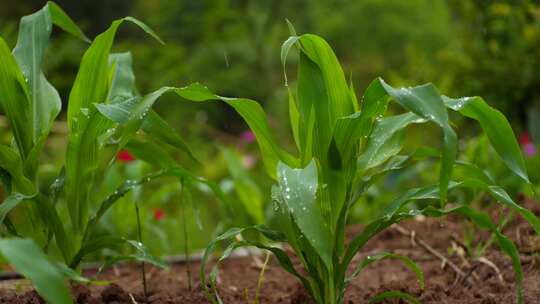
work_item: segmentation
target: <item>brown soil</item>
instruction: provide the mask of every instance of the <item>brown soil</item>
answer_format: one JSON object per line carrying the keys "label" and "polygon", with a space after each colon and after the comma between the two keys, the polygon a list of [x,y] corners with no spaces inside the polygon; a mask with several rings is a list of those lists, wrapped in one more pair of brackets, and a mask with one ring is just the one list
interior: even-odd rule
{"label": "brown soil", "polygon": [[[390,251],[407,255],[418,263],[425,273],[426,283],[425,291],[420,289],[413,273],[396,261],[385,260],[368,267],[347,289],[345,303],[364,303],[378,293],[390,290],[398,290],[414,294],[424,303],[474,303],[483,304],[516,302],[514,275],[510,260],[495,248],[490,248],[480,260],[468,257],[466,249],[461,242],[469,224],[455,217],[445,219],[417,219],[404,222],[398,227],[393,227],[380,234],[366,245],[356,261],[367,255],[383,251]],[[100,275],[98,279],[114,281],[110,286],[75,286],[72,291],[78,303],[98,304],[103,303],[150,303],[154,304],[177,303],[209,303],[198,282],[199,263],[193,263],[192,267],[195,281],[193,289],[189,291],[185,265],[175,265],[167,272],[147,267],[148,299],[143,296],[139,267],[134,265],[123,265]],[[253,303],[260,268],[251,257],[228,259],[220,266],[219,291],[224,303]],[[524,280],[525,303],[540,303],[540,259],[537,254],[540,250],[540,239],[521,218],[517,218],[506,227],[504,233],[515,241],[521,252]],[[261,303],[313,303],[294,278],[280,269],[276,262],[272,261],[266,271],[259,299]],[[27,282],[10,280],[0,283],[0,303],[44,303],[34,291],[28,291]],[[450,261],[443,266],[442,260],[434,255],[429,248],[434,249]],[[540,206],[528,201],[527,206],[540,216]],[[489,234],[476,232],[475,238],[477,242],[488,238]],[[458,277],[450,264],[458,267],[465,277]],[[359,231],[360,227],[355,226],[350,229],[349,236]],[[406,233],[415,233],[414,240]]]}

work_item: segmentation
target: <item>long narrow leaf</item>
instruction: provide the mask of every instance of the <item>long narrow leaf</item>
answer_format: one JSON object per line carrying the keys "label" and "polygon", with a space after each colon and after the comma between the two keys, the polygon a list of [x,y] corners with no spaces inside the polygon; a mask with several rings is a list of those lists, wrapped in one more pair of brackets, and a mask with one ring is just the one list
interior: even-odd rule
{"label": "long narrow leaf", "polygon": [[261,106],[256,102],[252,100],[240,98],[228,98],[219,96],[213,93],[207,88],[197,83],[188,86],[175,91],[182,97],[189,100],[199,102],[215,100],[220,100],[232,106],[244,119],[256,136],[263,158],[265,166],[267,172],[272,178],[276,179],[277,165],[280,160],[289,165],[293,166],[298,162],[295,158],[278,146],[272,134],[273,133],[267,122],[265,113]]}
{"label": "long narrow leaf", "polygon": [[457,137],[449,122],[448,114],[441,96],[432,84],[428,84],[410,88],[395,89],[387,84],[381,79],[382,85],[390,96],[392,96],[400,105],[418,115],[435,123],[442,128],[444,136],[441,160],[440,178],[441,202],[443,205],[446,201],[447,188],[451,178],[453,167],[457,153]]}
{"label": "long narrow leaf", "polygon": [[401,262],[408,268],[415,273],[421,289],[425,289],[425,281],[424,274],[420,267],[411,259],[405,256],[393,253],[387,252],[382,252],[377,254],[368,256],[359,264],[358,264],[353,273],[347,280],[348,281],[353,279],[365,268],[371,264],[385,259],[395,259]]}
{"label": "long narrow leaf", "polygon": [[31,103],[27,85],[24,77],[18,66],[14,56],[13,56],[4,40],[0,36],[0,56],[2,63],[0,66],[0,99],[1,107],[4,111],[10,123],[17,146],[22,159],[25,160],[30,152],[32,146],[33,140],[32,136],[33,132]]}
{"label": "long narrow leaf", "polygon": [[316,202],[316,194],[318,186],[316,165],[313,160],[306,168],[300,169],[293,169],[281,163],[278,164],[278,177],[279,185],[284,201],[303,235],[313,247],[329,269],[332,269],[332,247],[333,241],[328,228],[324,224],[324,220],[319,206]]}
{"label": "long narrow leaf", "polygon": [[377,303],[385,301],[389,299],[400,299],[408,303],[413,304],[420,304],[421,302],[413,296],[407,293],[399,291],[387,291],[377,295],[369,300],[369,304],[373,303]]}
{"label": "long narrow leaf", "polygon": [[33,241],[26,239],[2,239],[0,242],[0,253],[21,273],[27,278],[31,280],[37,291],[42,297],[50,303],[61,304],[69,304],[73,303],[70,293],[64,282],[64,278],[59,270],[49,259]]}
{"label": "long narrow leaf", "polygon": [[445,104],[449,108],[460,113],[465,116],[478,121],[488,138],[494,149],[508,167],[512,171],[526,182],[529,182],[524,160],[521,150],[508,121],[502,113],[491,107],[480,97],[467,97],[455,99],[444,97]]}
{"label": "long narrow leaf", "polygon": [[18,191],[24,194],[29,195],[33,194],[37,191],[31,180],[28,179],[25,175],[22,161],[19,155],[16,150],[8,146],[2,145],[0,143],[0,168],[2,168],[9,173],[12,182]]}

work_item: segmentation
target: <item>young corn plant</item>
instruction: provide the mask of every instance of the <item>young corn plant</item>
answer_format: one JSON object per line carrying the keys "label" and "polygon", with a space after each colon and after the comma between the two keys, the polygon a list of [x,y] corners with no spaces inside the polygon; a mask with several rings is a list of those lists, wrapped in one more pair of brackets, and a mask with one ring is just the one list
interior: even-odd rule
{"label": "young corn plant", "polygon": [[[217,100],[232,106],[244,119],[256,136],[268,175],[275,180],[272,192],[276,224],[274,229],[261,225],[233,228],[216,238],[206,249],[200,273],[204,287],[208,283],[215,288],[217,273],[217,264],[207,278],[207,261],[220,243],[229,243],[218,262],[223,260],[237,247],[254,246],[271,251],[284,269],[297,278],[317,303],[332,304],[343,303],[346,287],[366,266],[381,259],[396,258],[416,273],[422,288],[424,279],[421,269],[407,257],[387,252],[368,257],[357,265],[351,265],[353,258],[372,237],[395,223],[420,215],[438,217],[450,214],[458,214],[468,218],[481,228],[489,230],[502,250],[511,258],[515,272],[518,302],[522,303],[522,272],[518,252],[513,242],[503,235],[488,215],[467,205],[447,205],[449,192],[457,188],[479,189],[488,193],[496,201],[520,214],[540,233],[540,221],[533,213],[517,204],[479,168],[472,163],[457,161],[458,139],[449,119],[449,111],[456,112],[479,123],[503,163],[525,183],[529,182],[521,152],[508,121],[501,113],[491,107],[479,97],[468,97],[455,99],[442,96],[431,83],[407,88],[394,88],[379,78],[374,80],[365,91],[359,103],[352,87],[347,82],[341,67],[332,49],[324,39],[315,35],[307,34],[299,36],[294,35],[283,43],[281,55],[284,68],[289,51],[294,45],[298,49],[299,57],[296,89],[289,87],[289,106],[290,122],[298,153],[294,156],[279,146],[273,137],[262,107],[251,99],[219,97],[201,84],[194,84],[177,91],[184,98],[198,102]],[[346,224],[351,207],[381,175],[407,167],[414,157],[400,153],[405,140],[405,129],[411,124],[426,124],[426,128],[438,127],[442,134],[440,149],[425,149],[432,152],[430,156],[439,160],[438,183],[397,193],[397,198],[386,208],[381,217],[375,219],[347,243],[345,239]],[[270,241],[287,244],[304,269],[297,269],[282,247],[251,239],[247,232],[260,234]],[[377,296],[372,301],[379,301],[392,297],[414,302],[413,296],[397,291],[388,291]],[[458,165],[472,173],[466,178],[454,181],[452,171]],[[402,107],[403,113],[389,116],[386,110],[391,101]],[[221,303],[217,290],[213,295],[207,287],[207,295],[214,302]],[[425,203],[421,209],[410,208],[410,202],[421,200]]]}
{"label": "young corn plant", "polygon": [[[90,41],[58,5],[49,1],[42,9],[21,19],[18,40],[12,52],[0,36],[0,111],[6,116],[13,134],[12,145],[0,145],[0,180],[7,196],[0,206],[0,223],[9,239],[0,241],[0,251],[17,269],[33,281],[38,291],[51,303],[71,303],[66,296],[67,292],[61,278],[77,279],[76,271],[85,257],[103,248],[115,248],[124,244],[132,247],[137,254],[116,258],[111,261],[132,259],[165,266],[150,255],[141,243],[113,235],[96,233],[96,227],[105,213],[127,192],[160,176],[172,176],[209,184],[210,188],[220,191],[217,186],[192,174],[178,165],[163,146],[168,146],[193,156],[182,139],[151,107],[160,96],[175,88],[165,87],[144,96],[139,95],[135,88],[130,53],[110,53],[117,29],[124,22],[131,22],[160,42],[159,37],[141,21],[128,17],[114,21],[108,29]],[[53,25],[91,44],[82,57],[78,72],[69,96],[67,111],[67,147],[63,167],[57,179],[50,185],[43,185],[38,172],[40,157],[53,125],[61,110],[61,100],[57,91],[47,79],[42,68]],[[124,148],[131,149],[138,158],[159,164],[159,170],[138,180],[127,180],[115,191],[104,196],[97,195],[99,186],[116,155]],[[33,256],[36,261],[42,261],[39,268],[20,260],[19,256]],[[58,252],[63,262],[59,263],[49,260],[43,251],[53,255]],[[28,220],[21,224],[18,217],[11,213],[15,208],[25,212],[22,218]],[[146,140],[137,139],[139,133],[146,133]],[[31,238],[23,242],[17,238]]]}

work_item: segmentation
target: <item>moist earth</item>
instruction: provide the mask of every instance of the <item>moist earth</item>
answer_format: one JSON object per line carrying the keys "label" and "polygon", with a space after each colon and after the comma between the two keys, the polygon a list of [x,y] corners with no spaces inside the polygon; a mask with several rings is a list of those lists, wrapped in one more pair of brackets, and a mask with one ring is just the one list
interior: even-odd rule
{"label": "moist earth", "polygon": [[[499,251],[496,245],[492,246],[480,257],[472,258],[463,240],[469,235],[470,243],[479,244],[489,239],[489,233],[475,229],[473,225],[461,218],[451,216],[443,219],[434,219],[420,217],[403,222],[384,231],[370,241],[357,256],[354,265],[367,255],[388,251],[405,255],[417,262],[424,272],[426,284],[424,291],[420,287],[413,272],[395,260],[384,260],[371,265],[352,281],[346,292],[345,303],[367,303],[370,298],[383,291],[396,290],[413,294],[423,303],[471,304],[516,303],[516,287],[514,273],[510,259]],[[190,290],[186,273],[187,267],[186,263],[174,264],[167,272],[147,266],[148,297],[144,296],[139,265],[117,265],[94,278],[114,282],[107,286],[94,286],[74,285],[71,290],[77,303],[86,304],[115,303],[189,304],[209,303],[198,279],[199,262],[192,262],[193,283]],[[225,304],[254,303],[262,257],[256,255],[229,259],[221,263],[218,281],[218,293]],[[524,303],[540,303],[540,239],[523,219],[516,216],[502,231],[517,244],[520,252],[524,274]],[[259,303],[314,303],[296,280],[280,268],[276,261],[271,260],[266,269],[259,296]],[[35,303],[45,303],[25,280],[5,280],[0,283],[0,303],[20,304]],[[525,205],[540,216],[540,208],[537,202],[525,201]],[[362,226],[352,226],[347,233],[349,239],[361,230]],[[496,219],[506,211],[494,209],[491,213]],[[95,271],[90,270],[85,274],[90,277],[95,276]],[[389,300],[384,303],[402,303],[395,300]]]}

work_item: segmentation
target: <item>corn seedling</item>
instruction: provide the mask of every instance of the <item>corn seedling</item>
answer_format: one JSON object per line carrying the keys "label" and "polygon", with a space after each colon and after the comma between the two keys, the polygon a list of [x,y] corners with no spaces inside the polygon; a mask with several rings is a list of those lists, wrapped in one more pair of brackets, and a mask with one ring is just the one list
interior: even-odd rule
{"label": "corn seedling", "polygon": [[[278,145],[267,122],[264,111],[257,102],[249,99],[221,97],[200,84],[194,84],[177,91],[181,96],[195,102],[218,101],[227,103],[241,115],[256,136],[268,175],[277,182],[272,189],[275,223],[275,229],[260,225],[230,229],[215,239],[206,249],[201,269],[203,284],[215,287],[218,269],[216,264],[208,276],[206,266],[209,258],[221,242],[229,243],[217,262],[223,261],[237,247],[252,246],[271,251],[284,269],[298,279],[317,303],[332,304],[343,303],[346,286],[368,265],[383,259],[399,259],[417,275],[421,287],[425,286],[423,276],[419,267],[407,257],[391,253],[381,253],[368,257],[349,272],[353,258],[372,237],[395,223],[420,215],[439,217],[451,214],[461,215],[494,234],[497,244],[511,258],[515,272],[518,302],[523,304],[522,291],[523,276],[518,252],[514,243],[504,236],[488,215],[467,205],[447,205],[448,193],[457,188],[478,189],[487,193],[496,201],[522,215],[540,234],[540,221],[533,213],[515,203],[506,192],[487,176],[475,164],[456,160],[458,151],[457,136],[450,122],[448,111],[453,111],[478,122],[504,164],[525,183],[529,182],[521,152],[508,121],[501,113],[491,107],[479,97],[468,97],[455,99],[442,96],[431,83],[407,88],[394,88],[378,77],[370,84],[358,103],[353,87],[346,80],[340,64],[328,43],[319,36],[308,34],[299,36],[295,34],[283,43],[281,55],[284,69],[289,51],[296,45],[299,55],[296,88],[289,87],[289,111],[293,137],[299,154],[292,155]],[[377,179],[385,174],[408,166],[413,160],[413,156],[400,154],[404,143],[405,128],[413,124],[429,124],[426,128],[438,127],[443,134],[440,150],[428,149],[440,165],[437,184],[411,189],[399,195],[384,211],[382,216],[374,220],[349,242],[345,242],[345,232],[349,211],[354,204]],[[281,247],[250,239],[248,235],[255,232],[272,242],[287,243],[303,266],[303,270],[297,269]],[[414,303],[414,297],[394,290],[377,295],[372,301],[378,302],[388,298],[399,298]],[[457,165],[475,174],[461,180],[453,180],[452,171]],[[390,115],[386,113],[390,101],[394,101],[404,110],[402,114]],[[206,289],[210,301],[221,303],[217,290]],[[428,202],[423,208],[409,208],[412,201]]]}
{"label": "corn seedling", "polygon": [[[164,267],[163,263],[152,257],[142,243],[111,235],[97,235],[94,230],[103,216],[117,200],[133,189],[161,176],[171,176],[208,184],[210,188],[220,193],[218,187],[180,167],[162,146],[166,145],[193,156],[182,139],[151,107],[161,95],[175,88],[165,87],[141,97],[135,88],[130,53],[110,53],[116,33],[120,25],[126,22],[132,23],[160,42],[159,37],[147,26],[135,18],[127,17],[114,21],[108,29],[90,41],[67,15],[54,2],[48,2],[42,9],[21,19],[17,43],[12,52],[0,37],[0,109],[6,116],[13,135],[13,145],[0,145],[0,180],[7,196],[0,206],[0,223],[5,229],[5,234],[14,237],[26,237],[34,240],[5,239],[0,244],[0,251],[23,274],[32,280],[43,297],[52,303],[72,303],[67,298],[63,278],[73,279],[84,257],[103,248],[114,248],[124,244],[129,245],[136,253],[109,259],[104,266],[123,260],[134,260],[148,262]],[[68,133],[64,167],[53,185],[41,185],[38,174],[39,158],[62,105],[58,92],[47,79],[42,68],[53,25],[89,43],[89,47],[84,54],[68,100],[67,119]],[[126,147],[138,158],[159,166],[159,170],[138,180],[127,180],[115,191],[103,198],[96,195],[95,190],[117,154]],[[62,259],[62,265],[57,267],[41,250],[55,247]],[[28,225],[20,225],[8,214],[15,208],[24,210]],[[41,264],[30,264],[19,259],[17,255],[25,256],[25,261],[41,261]],[[138,132],[147,134],[148,140],[136,139]],[[41,191],[46,188],[50,189],[46,194]]]}

